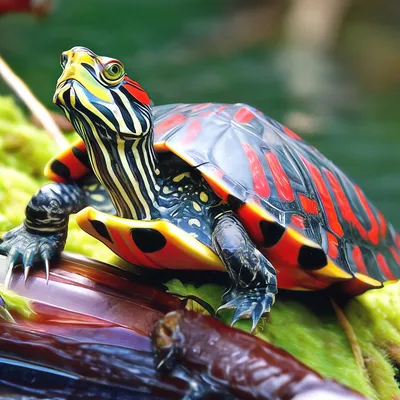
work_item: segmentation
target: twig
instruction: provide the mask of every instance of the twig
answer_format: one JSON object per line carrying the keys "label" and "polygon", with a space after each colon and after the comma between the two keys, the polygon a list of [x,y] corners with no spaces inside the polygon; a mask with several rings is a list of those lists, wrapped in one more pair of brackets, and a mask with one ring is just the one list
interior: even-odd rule
{"label": "twig", "polygon": [[57,126],[49,112],[39,101],[33,94],[23,81],[15,74],[1,56],[0,59],[0,75],[21,100],[22,100],[39,121],[44,128],[61,149],[69,148],[69,143]]}
{"label": "twig", "polygon": [[351,347],[357,363],[359,367],[363,370],[364,374],[367,371],[361,349],[358,342],[356,335],[349,321],[342,310],[332,298],[330,298],[331,303],[338,319],[338,321],[345,333]]}

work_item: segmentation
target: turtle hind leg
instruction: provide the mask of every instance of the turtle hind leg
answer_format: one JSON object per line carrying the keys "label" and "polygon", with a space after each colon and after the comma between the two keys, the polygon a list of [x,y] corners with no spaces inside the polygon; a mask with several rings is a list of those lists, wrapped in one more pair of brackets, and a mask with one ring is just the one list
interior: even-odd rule
{"label": "turtle hind leg", "polygon": [[233,213],[229,212],[220,215],[215,219],[214,224],[212,237],[213,247],[224,263],[226,267],[232,282],[232,286],[223,295],[223,303],[217,312],[224,309],[234,309],[235,313],[231,323],[233,326],[239,319],[252,318],[252,332],[262,316],[270,311],[271,306],[273,305],[277,288],[276,272],[273,266],[261,252],[257,249],[240,222]]}

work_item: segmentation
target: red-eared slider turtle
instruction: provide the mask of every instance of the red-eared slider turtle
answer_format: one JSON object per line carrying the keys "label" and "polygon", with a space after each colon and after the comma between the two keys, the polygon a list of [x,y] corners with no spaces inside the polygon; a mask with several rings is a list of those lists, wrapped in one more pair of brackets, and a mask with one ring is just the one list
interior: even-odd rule
{"label": "red-eared slider turtle", "polygon": [[73,146],[50,162],[46,170],[46,176],[57,182],[42,187],[27,206],[25,223],[5,235],[1,250],[9,255],[9,278],[14,265],[22,261],[27,274],[34,261],[44,260],[48,270],[48,260],[63,249],[67,233],[68,216],[75,212],[80,226],[130,263],[152,268],[216,270],[228,271],[232,286],[224,293],[222,308],[236,309],[232,323],[240,318],[251,317],[254,325],[273,303],[277,287],[301,290],[318,290],[337,282],[350,294],[358,294],[368,289],[382,287],[382,282],[400,278],[400,240],[393,228],[367,199],[362,190],[331,162],[291,131],[254,108],[244,104],[179,104],[151,107],[149,97],[139,84],[126,76],[123,65],[117,60],[99,56],[84,47],[75,47],[61,55],[62,74],[57,83],[54,101],[65,113],[81,137]]}

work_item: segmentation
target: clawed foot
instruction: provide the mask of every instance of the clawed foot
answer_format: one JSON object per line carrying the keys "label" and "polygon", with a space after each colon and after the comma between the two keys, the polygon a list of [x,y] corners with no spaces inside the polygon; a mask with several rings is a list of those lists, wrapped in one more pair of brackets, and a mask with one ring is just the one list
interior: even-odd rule
{"label": "clawed foot", "polygon": [[276,287],[272,291],[270,287],[246,288],[240,288],[232,287],[225,292],[222,298],[223,305],[218,308],[217,315],[221,310],[230,309],[236,309],[231,324],[232,327],[239,319],[251,318],[252,324],[251,333],[255,329],[261,317],[269,312],[275,300]]}
{"label": "clawed foot", "polygon": [[28,232],[24,226],[20,225],[7,233],[3,238],[4,241],[0,244],[0,254],[8,255],[7,264],[7,272],[5,280],[5,286],[8,287],[11,280],[14,267],[19,264],[23,265],[25,282],[29,274],[29,270],[35,262],[44,262],[45,266],[46,276],[47,282],[49,278],[49,263],[52,258],[60,253],[64,247],[66,238],[65,232],[58,232],[54,234],[45,236],[35,234]]}

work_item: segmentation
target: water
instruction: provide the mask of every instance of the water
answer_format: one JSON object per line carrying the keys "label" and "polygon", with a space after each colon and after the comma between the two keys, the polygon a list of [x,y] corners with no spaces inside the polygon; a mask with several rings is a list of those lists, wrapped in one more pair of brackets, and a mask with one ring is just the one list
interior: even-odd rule
{"label": "water", "polygon": [[[396,69],[400,64],[393,51],[393,42],[399,38],[398,21],[395,2],[380,4],[378,14],[370,1],[347,12],[339,31],[339,37],[332,51],[311,51],[308,45],[284,41],[283,19],[286,11],[277,2],[249,1],[247,9],[241,2],[229,0],[116,0],[71,0],[58,3],[54,13],[46,20],[36,20],[30,16],[18,15],[3,16],[0,20],[1,43],[0,52],[12,67],[29,85],[35,94],[50,108],[55,109],[51,101],[56,81],[60,73],[59,58],[61,51],[76,45],[84,45],[98,53],[121,59],[130,75],[144,86],[156,104],[183,102],[243,102],[251,104],[300,133],[358,182],[370,198],[395,226],[400,230],[400,213],[398,205],[400,194],[400,115],[398,108],[400,98],[399,81],[394,78]],[[8,92],[6,87],[0,83],[0,93]],[[265,12],[265,4],[272,7]]]}

